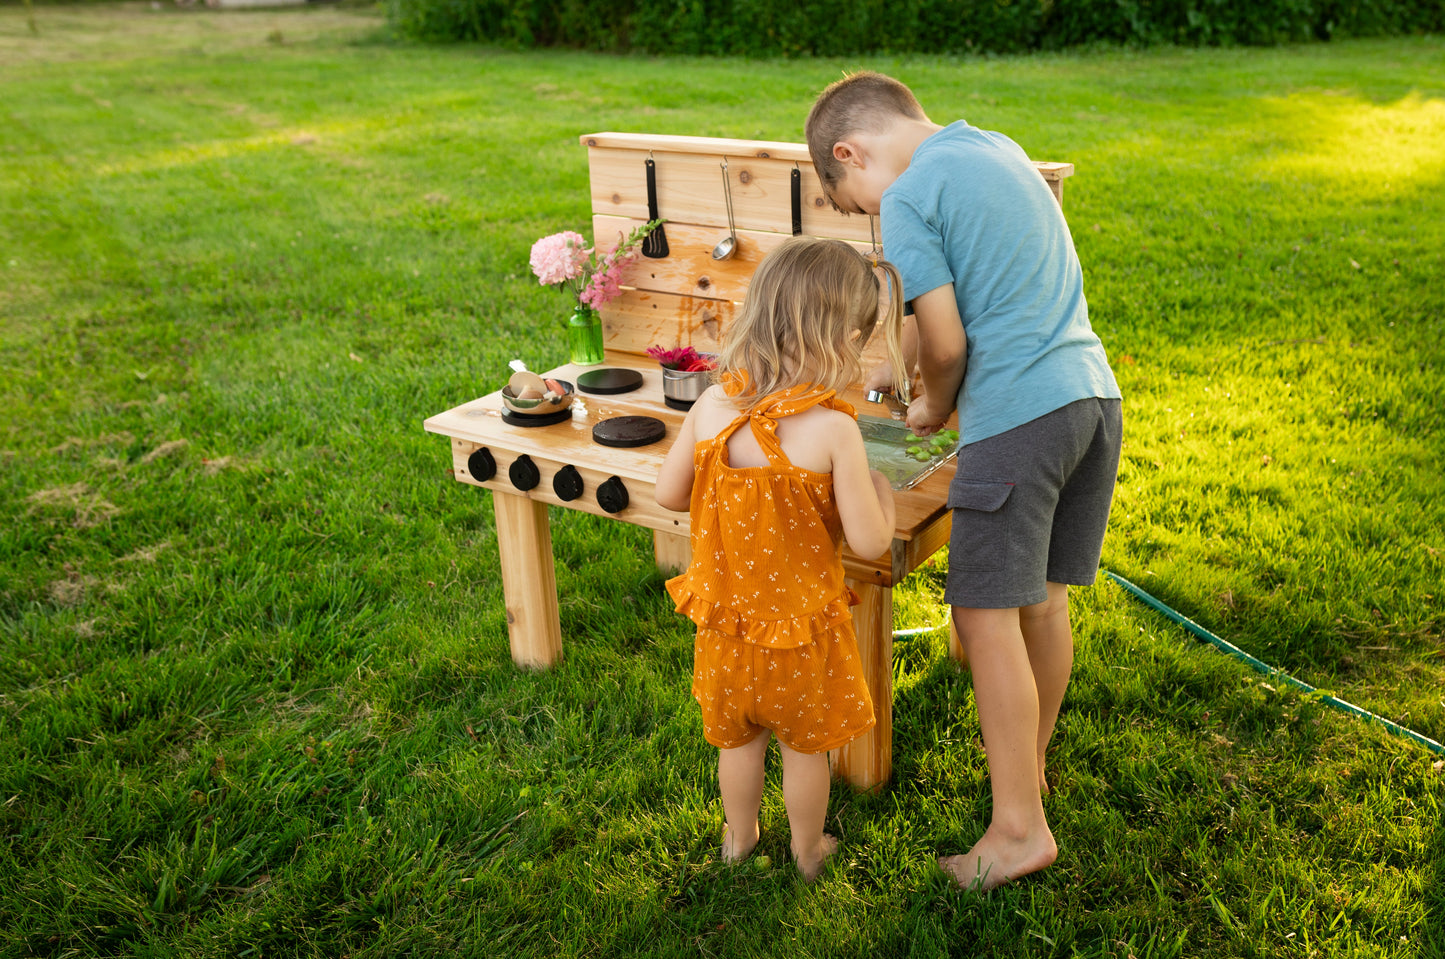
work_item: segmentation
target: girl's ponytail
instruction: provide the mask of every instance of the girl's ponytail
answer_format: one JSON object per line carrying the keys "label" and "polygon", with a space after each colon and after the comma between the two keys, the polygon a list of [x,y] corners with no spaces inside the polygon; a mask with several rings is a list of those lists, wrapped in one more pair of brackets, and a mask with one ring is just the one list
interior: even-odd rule
{"label": "girl's ponytail", "polygon": [[889,261],[879,258],[873,260],[875,267],[883,271],[888,284],[887,307],[880,317],[883,328],[888,358],[893,371],[894,394],[904,405],[912,401],[912,383],[911,372],[902,351],[902,329],[904,320],[902,286],[901,277],[896,267]]}

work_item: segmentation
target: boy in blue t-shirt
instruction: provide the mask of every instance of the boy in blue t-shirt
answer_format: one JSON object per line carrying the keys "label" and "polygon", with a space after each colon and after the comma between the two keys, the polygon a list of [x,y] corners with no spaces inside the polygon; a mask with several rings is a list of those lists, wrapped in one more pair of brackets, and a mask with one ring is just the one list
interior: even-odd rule
{"label": "boy in blue t-shirt", "polygon": [[[826,195],[839,211],[880,216],[884,253],[898,268],[914,313],[906,348],[922,386],[906,417],[915,434],[934,433],[956,408],[962,445],[948,499],[952,528],[946,598],[973,676],[975,698],[990,771],[993,808],[990,826],[969,852],[938,860],[962,887],[987,890],[1052,864],[1058,851],[1042,808],[1046,755],[1072,667],[1073,647],[1067,600],[1068,585],[1091,585],[1096,577],[1121,448],[1121,396],[1101,343],[1089,324],[1080,267],[1065,219],[1046,183],[1017,143],[960,121],[944,127],[929,120],[907,86],[879,73],[857,73],[833,83],[820,94],[806,122],[807,143]],[[881,366],[867,381],[869,388],[888,388],[890,374]]]}

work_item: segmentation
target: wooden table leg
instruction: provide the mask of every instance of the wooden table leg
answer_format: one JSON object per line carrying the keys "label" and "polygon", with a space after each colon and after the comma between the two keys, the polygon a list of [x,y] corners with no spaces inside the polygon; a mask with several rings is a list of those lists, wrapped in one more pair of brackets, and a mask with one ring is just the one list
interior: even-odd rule
{"label": "wooden table leg", "polygon": [[562,653],[560,621],[552,543],[546,503],[494,489],[493,500],[511,652],[514,662],[520,667],[547,668],[560,660]]}
{"label": "wooden table leg", "polygon": [[654,534],[654,555],[657,568],[665,573],[676,574],[685,571],[690,563],[690,536],[656,530]]}
{"label": "wooden table leg", "polygon": [[865,680],[874,703],[877,724],[869,732],[832,753],[834,774],[849,781],[858,789],[867,790],[885,783],[891,775],[892,670],[892,588],[849,579],[848,584],[859,596],[861,601],[852,611]]}

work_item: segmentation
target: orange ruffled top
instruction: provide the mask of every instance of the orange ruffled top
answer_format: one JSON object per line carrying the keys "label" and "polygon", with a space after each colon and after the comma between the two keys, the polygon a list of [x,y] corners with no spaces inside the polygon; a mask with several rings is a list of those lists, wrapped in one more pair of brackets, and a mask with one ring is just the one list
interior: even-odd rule
{"label": "orange ruffled top", "polygon": [[[851,618],[849,607],[858,600],[845,583],[840,547],[844,535],[833,494],[833,476],[792,466],[776,436],[778,419],[821,405],[857,417],[853,406],[805,384],[769,395],[710,440],[698,443],[694,452],[695,479],[690,502],[692,560],[688,570],[665,584],[678,610],[699,626],[738,637],[742,642],[775,649],[800,647]],[[739,468],[729,466],[727,439],[747,423],[770,462],[768,466]],[[739,376],[723,380],[728,395],[738,395],[746,381]]]}

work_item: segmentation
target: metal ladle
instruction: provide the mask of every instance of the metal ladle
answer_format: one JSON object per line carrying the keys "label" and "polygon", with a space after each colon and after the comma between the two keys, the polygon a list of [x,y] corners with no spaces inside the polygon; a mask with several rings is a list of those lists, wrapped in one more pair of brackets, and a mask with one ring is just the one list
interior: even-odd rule
{"label": "metal ladle", "polygon": [[735,254],[738,244],[736,233],[727,161],[725,157],[720,163],[723,179],[726,209],[728,218],[729,235],[718,242],[712,250],[712,258],[719,261],[729,259]]}

